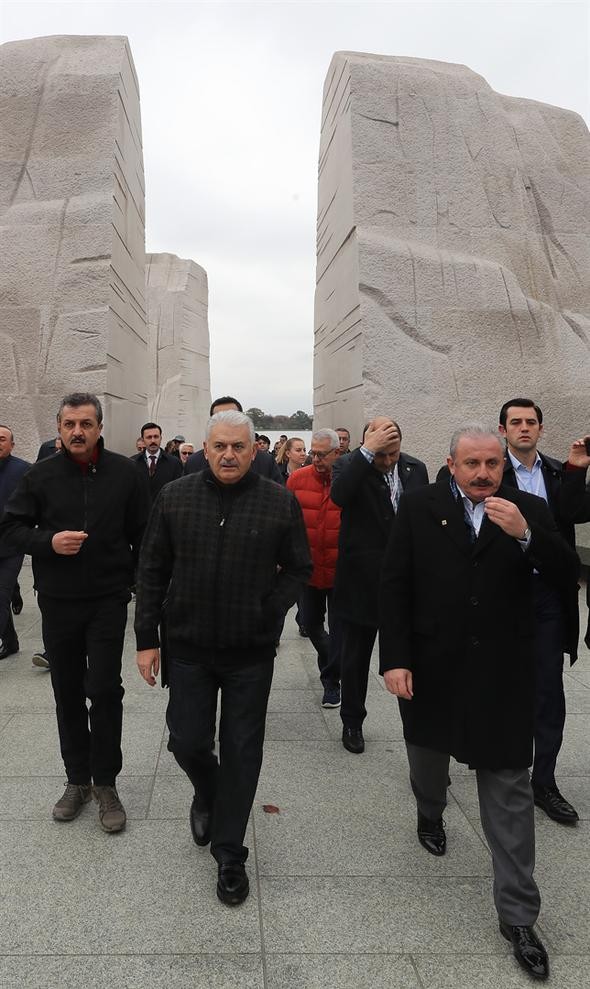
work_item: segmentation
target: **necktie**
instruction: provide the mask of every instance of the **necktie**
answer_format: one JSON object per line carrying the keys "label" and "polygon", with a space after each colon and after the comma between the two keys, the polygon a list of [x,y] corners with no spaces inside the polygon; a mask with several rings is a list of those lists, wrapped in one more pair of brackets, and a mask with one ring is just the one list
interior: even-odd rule
{"label": "necktie", "polygon": [[150,455],[149,458],[150,463],[149,466],[149,477],[151,478],[155,474],[156,468],[156,459],[155,455]]}

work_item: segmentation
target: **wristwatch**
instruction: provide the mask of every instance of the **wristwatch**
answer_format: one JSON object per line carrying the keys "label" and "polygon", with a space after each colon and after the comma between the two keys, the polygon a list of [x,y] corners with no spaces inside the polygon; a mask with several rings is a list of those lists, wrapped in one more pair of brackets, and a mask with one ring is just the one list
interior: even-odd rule
{"label": "wristwatch", "polygon": [[528,542],[531,537],[531,531],[529,527],[527,526],[524,531],[523,535],[520,537],[518,537],[517,541],[522,542]]}

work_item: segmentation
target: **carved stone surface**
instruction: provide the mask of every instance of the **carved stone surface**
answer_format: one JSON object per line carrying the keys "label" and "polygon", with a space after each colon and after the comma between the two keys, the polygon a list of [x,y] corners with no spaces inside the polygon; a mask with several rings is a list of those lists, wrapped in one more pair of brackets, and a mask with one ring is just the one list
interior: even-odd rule
{"label": "carved stone surface", "polygon": [[178,432],[198,448],[202,443],[211,400],[209,366],[208,296],[207,275],[204,269],[192,261],[179,258],[172,254],[148,254],[146,258],[147,274],[149,337],[149,394],[148,399],[149,417],[161,425],[165,439],[172,439]]}
{"label": "carved stone surface", "polygon": [[417,59],[339,52],[332,59],[324,89],[320,151],[314,370],[315,422],[323,426],[349,425],[358,440],[362,423],[378,412],[398,417],[404,432],[404,448],[426,460],[432,472],[445,460],[452,430],[466,420],[482,419],[496,425],[502,401],[520,394],[537,398],[547,418],[543,450],[565,458],[571,440],[590,430],[590,137],[584,121],[573,112],[524,99],[501,96],[466,66]]}
{"label": "carved stone surface", "polygon": [[0,379],[2,383],[0,418],[15,428],[19,456],[34,457],[40,441],[55,436],[55,415],[60,399],[69,391],[95,391],[105,402],[105,439],[110,448],[131,454],[138,429],[147,411],[147,334],[145,292],[144,183],[138,83],[126,38],[57,36],[7,43],[0,48],[0,219],[3,263],[0,267]]}

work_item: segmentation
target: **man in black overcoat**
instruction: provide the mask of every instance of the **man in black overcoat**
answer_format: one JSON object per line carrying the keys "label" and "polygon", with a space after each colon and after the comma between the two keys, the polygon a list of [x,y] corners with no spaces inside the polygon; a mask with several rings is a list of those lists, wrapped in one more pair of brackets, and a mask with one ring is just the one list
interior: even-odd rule
{"label": "man in black overcoat", "polygon": [[401,494],[428,484],[427,470],[422,462],[401,451],[401,431],[397,423],[386,417],[377,417],[365,428],[362,447],[337,459],[333,467],[331,498],[342,510],[334,594],[334,611],[342,620],[341,681],[341,717],[343,725],[342,743],[348,751],[358,755],[364,751],[363,723],[367,713],[365,705],[370,660],[378,629],[378,590],[381,566],[390,530]]}
{"label": "man in black overcoat", "polygon": [[418,838],[431,854],[443,855],[447,844],[442,818],[446,800],[450,755],[476,770],[481,821],[493,857],[494,895],[502,935],[511,941],[518,961],[536,979],[548,977],[547,953],[533,931],[541,900],[534,878],[534,803],[528,772],[532,759],[534,691],[535,680],[533,586],[540,576],[564,600],[576,586],[579,560],[561,536],[543,500],[502,484],[504,453],[499,437],[478,425],[455,432],[448,461],[451,478],[406,496],[401,502],[384,561],[381,594],[380,668],[388,690],[399,697],[413,790],[418,806]]}

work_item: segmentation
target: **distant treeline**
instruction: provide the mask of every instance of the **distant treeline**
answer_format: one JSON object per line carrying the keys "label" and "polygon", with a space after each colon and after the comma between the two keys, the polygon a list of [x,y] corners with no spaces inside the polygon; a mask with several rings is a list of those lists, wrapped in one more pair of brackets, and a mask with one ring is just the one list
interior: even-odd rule
{"label": "distant treeline", "polygon": [[257,408],[251,408],[246,410],[246,414],[251,418],[257,432],[265,429],[290,431],[297,430],[308,430],[312,429],[313,419],[309,414],[301,410],[289,415],[270,415]]}

